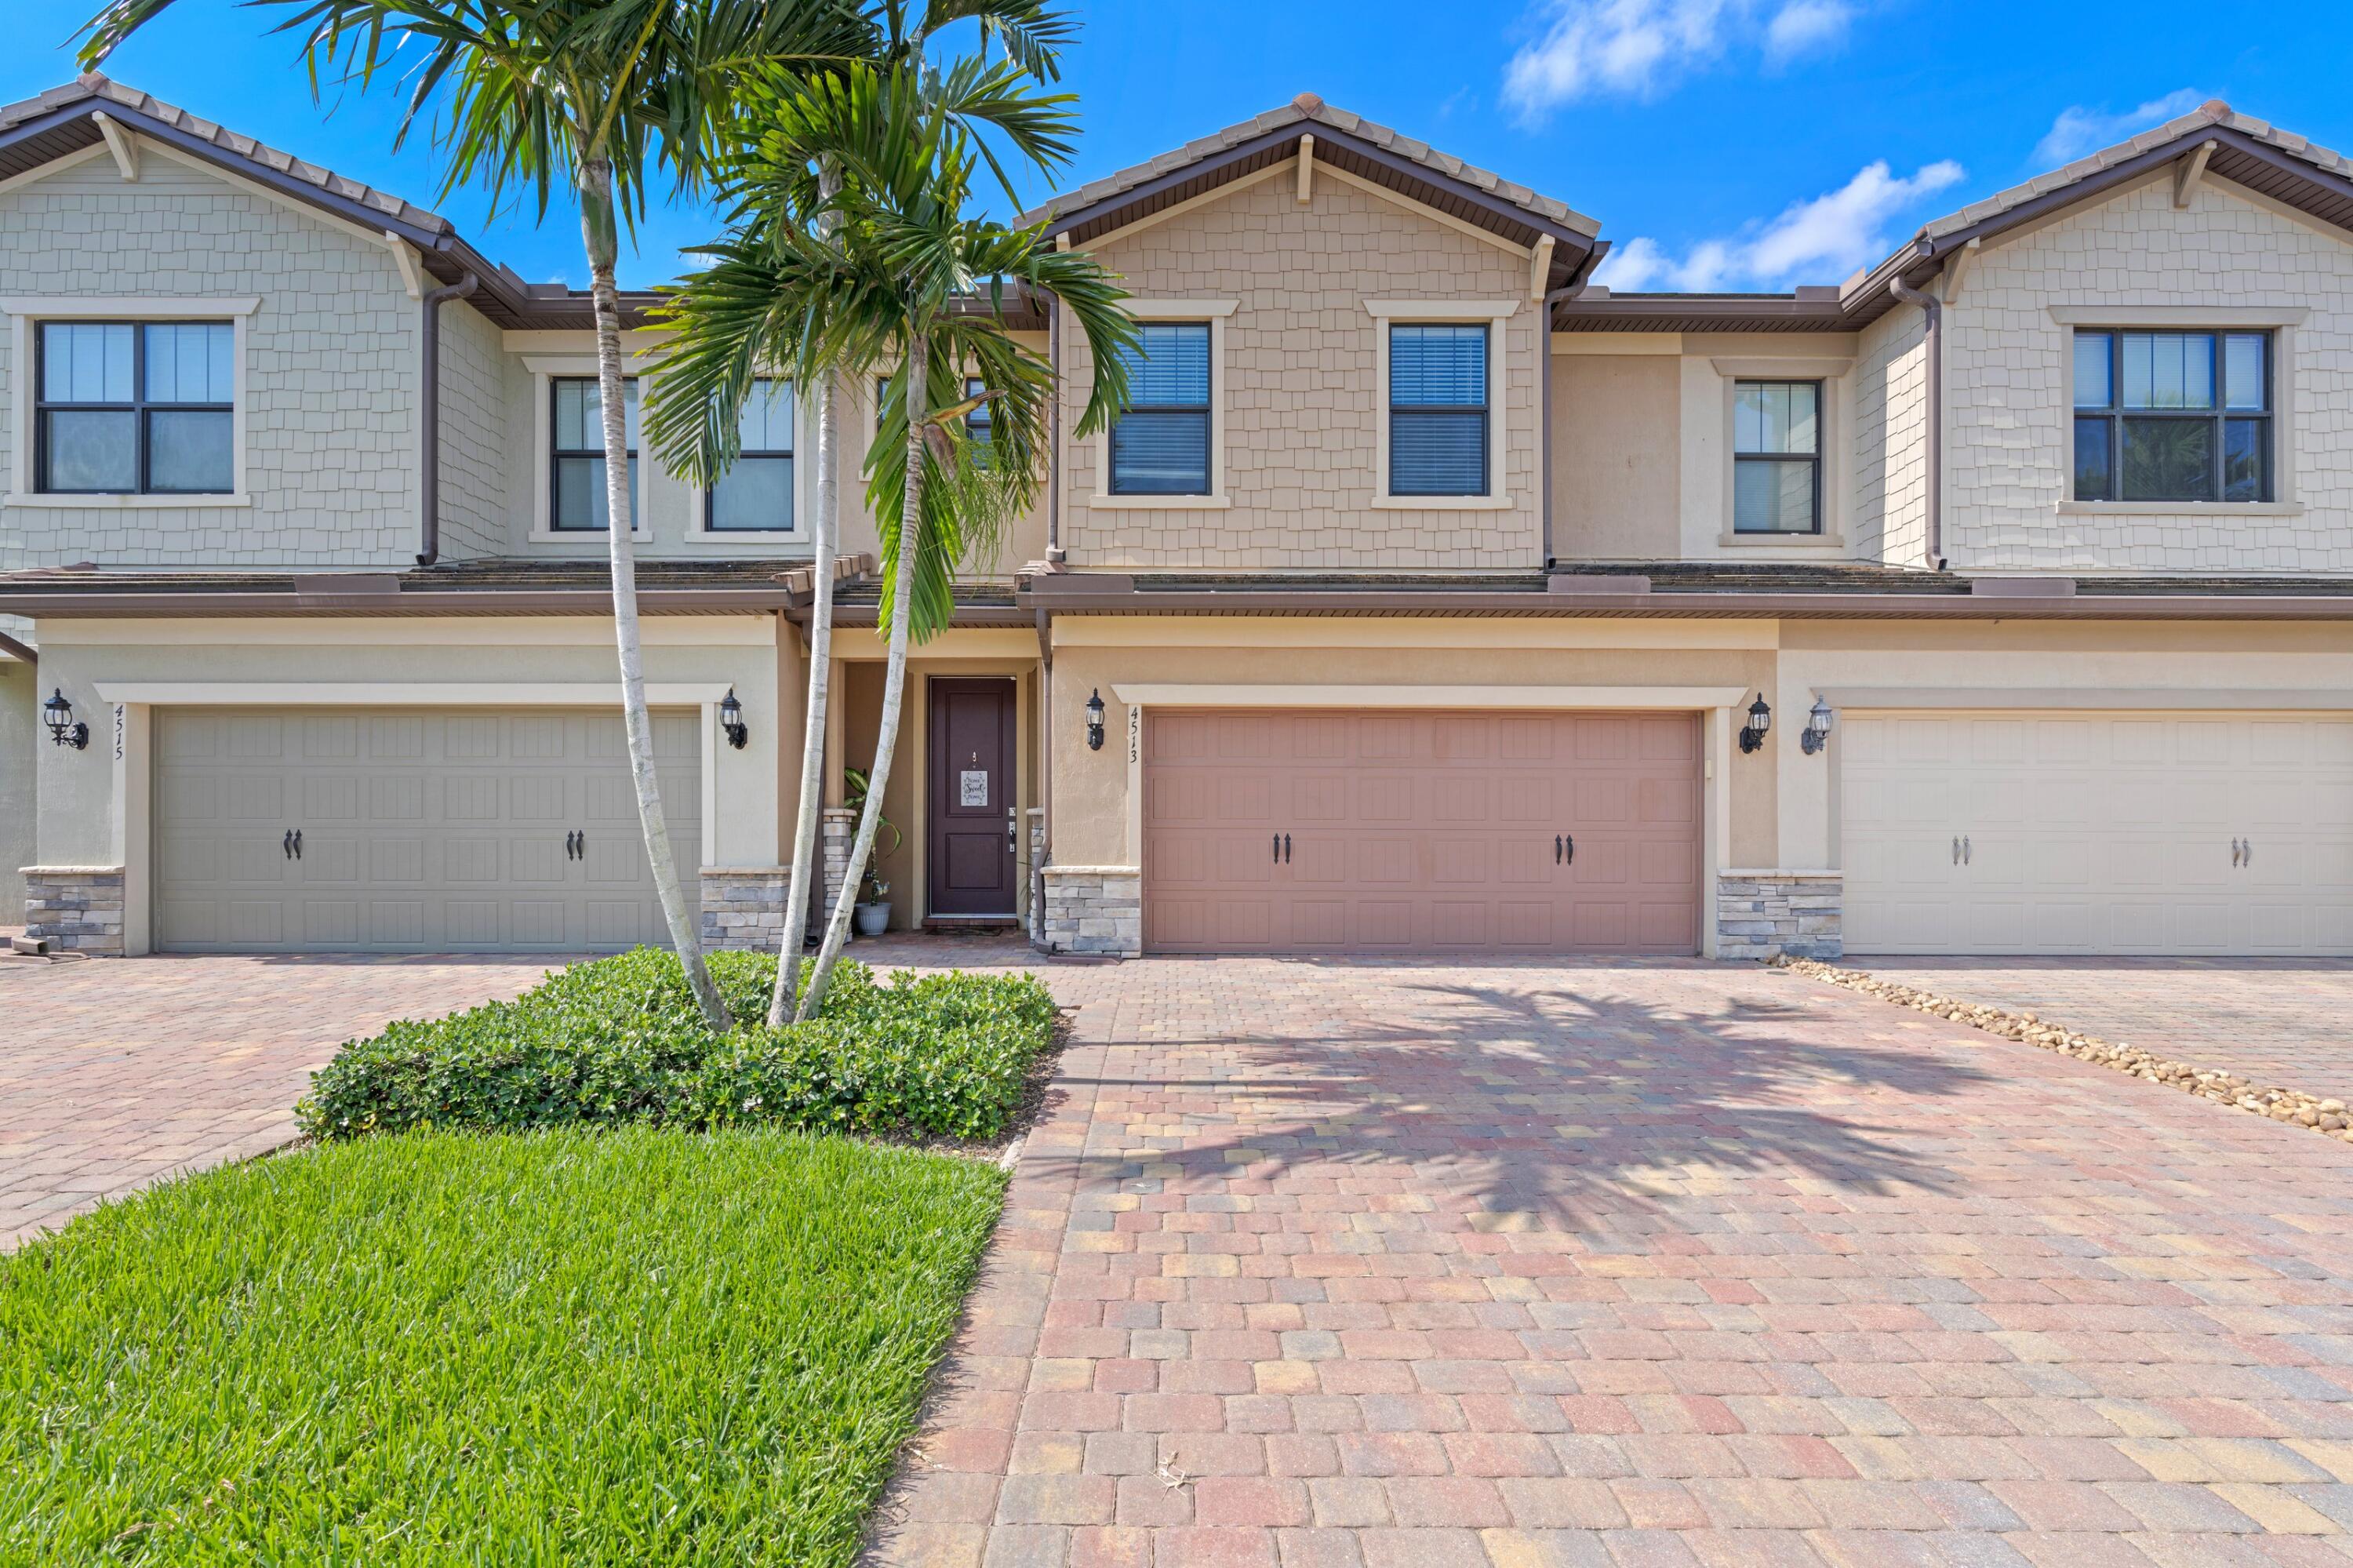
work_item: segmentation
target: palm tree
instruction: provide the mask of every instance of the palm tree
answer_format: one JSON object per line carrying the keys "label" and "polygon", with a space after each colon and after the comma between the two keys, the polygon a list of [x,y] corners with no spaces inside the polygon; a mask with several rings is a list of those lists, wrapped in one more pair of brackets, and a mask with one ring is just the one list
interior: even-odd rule
{"label": "palm tree", "polygon": [[[671,942],[707,1022],[723,1032],[733,1021],[707,969],[670,847],[653,758],[637,610],[616,269],[619,222],[642,215],[649,185],[662,171],[681,189],[697,185],[733,118],[733,96],[746,71],[865,58],[875,52],[875,21],[845,0],[252,0],[293,10],[279,30],[298,30],[315,92],[322,69],[366,88],[400,64],[409,84],[396,147],[422,122],[438,115],[448,156],[444,192],[482,177],[495,204],[512,184],[534,190],[543,217],[557,182],[568,182],[579,206],[595,312],[616,636],[632,775],[647,853]],[[116,0],[86,26],[80,58],[88,69],[173,1]],[[896,16],[901,0],[885,0],[883,14]]]}
{"label": "palm tree", "polygon": [[[1125,398],[1124,354],[1135,341],[1114,280],[1085,254],[1054,250],[1040,227],[1013,228],[969,214],[974,175],[986,154],[947,104],[986,98],[991,79],[1018,90],[1018,68],[965,61],[929,89],[913,67],[854,65],[764,107],[766,130],[737,182],[740,224],[659,314],[677,334],[654,384],[648,434],[669,463],[691,471],[719,472],[733,456],[734,416],[757,366],[791,366],[802,380],[893,364],[879,429],[867,463],[867,491],[885,556],[881,607],[892,626],[880,736],[844,885],[855,886],[870,857],[894,754],[910,642],[948,624],[955,567],[1005,517],[1034,502],[1056,389],[1051,368],[1013,339],[1004,319],[1009,300],[1051,296],[1087,336],[1093,373],[1078,434],[1102,429]],[[848,929],[851,900],[839,900],[795,1016],[814,1014]],[[962,417],[985,399],[991,407],[986,451],[965,437]],[[961,392],[967,376],[985,388],[976,399]]]}
{"label": "palm tree", "polygon": [[[1065,16],[1036,0],[929,0],[912,29],[904,0],[885,0],[870,9],[878,65],[921,65],[925,38],[956,20],[979,23],[984,58],[991,40],[1003,43],[1008,70],[959,69],[918,75],[944,113],[969,131],[984,125],[1000,133],[1030,164],[1042,171],[1067,161],[1071,151],[1060,110],[1069,98],[1037,98],[1025,89],[1058,76],[1060,52],[1072,30]],[[779,959],[767,1015],[770,1027],[780,1026],[793,1009],[802,966],[798,963],[815,882],[830,677],[834,573],[839,531],[839,411],[835,374],[825,373],[816,379],[815,516],[812,528],[814,598],[809,618],[802,764]],[[697,484],[710,485],[735,455],[733,413],[759,360],[745,339],[731,381],[706,409],[676,405],[679,428],[702,416],[726,426],[707,426],[700,440],[673,443],[680,455],[670,466]],[[812,70],[776,69],[759,73],[745,82],[737,104],[744,126],[736,141],[751,154],[733,173],[758,170],[776,187],[776,169],[762,166],[756,148],[777,100],[796,93]],[[764,220],[800,222],[808,233],[822,235],[830,220],[823,203],[839,190],[839,171],[830,158],[814,158],[803,170],[800,189],[774,188]],[[1010,199],[1018,199],[1005,171],[991,156],[991,167]],[[976,135],[973,143],[986,154],[990,143]]]}

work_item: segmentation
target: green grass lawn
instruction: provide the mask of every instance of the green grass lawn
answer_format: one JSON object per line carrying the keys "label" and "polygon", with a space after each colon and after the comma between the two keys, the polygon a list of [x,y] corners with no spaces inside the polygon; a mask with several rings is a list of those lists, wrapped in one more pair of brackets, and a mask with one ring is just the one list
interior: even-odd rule
{"label": "green grass lawn", "polygon": [[849,1563],[965,1296],[1001,1203],[1003,1178],[987,1164],[803,1134],[620,1128],[492,1137],[447,1134],[357,1139],[197,1175],[88,1216],[0,1263],[0,1561],[49,1563]]}

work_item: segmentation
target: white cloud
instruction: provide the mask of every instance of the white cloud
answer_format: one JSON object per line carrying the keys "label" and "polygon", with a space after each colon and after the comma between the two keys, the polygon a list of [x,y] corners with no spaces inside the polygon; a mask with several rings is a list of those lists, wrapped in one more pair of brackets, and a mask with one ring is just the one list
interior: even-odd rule
{"label": "white cloud", "polygon": [[1899,215],[1963,178],[1962,166],[1947,159],[1928,164],[1908,177],[1896,177],[1883,159],[1866,166],[1841,188],[1792,205],[1770,220],[1746,228],[1736,237],[1701,241],[1679,260],[1650,238],[1636,238],[1614,248],[1597,271],[1594,281],[1616,290],[1632,291],[1653,288],[1707,292],[1737,285],[1767,290],[1797,282],[1838,282],[1859,267],[1880,260],[1891,247],[1886,227]]}
{"label": "white cloud", "polygon": [[1847,0],[1783,0],[1763,22],[1761,0],[1544,0],[1543,11],[1550,16],[1539,37],[1515,52],[1506,69],[1503,96],[1525,117],[1534,117],[1564,103],[1594,94],[1650,95],[1682,73],[1707,63],[1734,45],[1758,45],[1775,63],[1841,42],[1856,11]]}
{"label": "white cloud", "polygon": [[2186,113],[2200,103],[2204,96],[2197,89],[2184,88],[2116,115],[2080,104],[2063,110],[2031,155],[2038,167],[2056,167],[2126,140],[2143,130]]}
{"label": "white cloud", "polygon": [[1855,14],[1852,7],[1837,0],[1789,0],[1772,18],[1765,32],[1767,57],[1779,62],[1819,48],[1825,48],[1842,42]]}

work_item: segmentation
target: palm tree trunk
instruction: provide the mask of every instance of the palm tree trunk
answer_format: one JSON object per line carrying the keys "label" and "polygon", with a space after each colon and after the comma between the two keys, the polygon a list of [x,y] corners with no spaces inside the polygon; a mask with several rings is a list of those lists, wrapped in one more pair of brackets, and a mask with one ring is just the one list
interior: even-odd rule
{"label": "palm tree trunk", "polygon": [[591,271],[597,354],[614,615],[630,767],[647,853],[671,944],[680,958],[691,990],[712,1030],[725,1033],[733,1022],[708,971],[679,878],[660,797],[645,692],[634,567],[631,501],[616,272],[617,246],[611,165],[602,157],[583,160],[578,178],[584,238]]}
{"label": "palm tree trunk", "polygon": [[781,1027],[791,1013],[797,996],[812,886],[817,878],[829,690],[832,603],[838,523],[839,414],[836,378],[829,371],[819,384],[817,407],[817,472],[813,562],[815,595],[809,629],[809,672],[797,822],[781,948],[767,1017],[769,1027]]}
{"label": "palm tree trunk", "polygon": [[898,736],[911,632],[913,578],[921,546],[923,468],[928,420],[927,334],[911,314],[904,374],[907,438],[902,518],[892,575],[891,635],[878,739],[865,801],[850,852],[842,893],[830,917],[810,980],[796,1015],[797,1021],[814,1016],[820,1008],[831,969],[847,937],[856,888],[863,874],[877,832]]}

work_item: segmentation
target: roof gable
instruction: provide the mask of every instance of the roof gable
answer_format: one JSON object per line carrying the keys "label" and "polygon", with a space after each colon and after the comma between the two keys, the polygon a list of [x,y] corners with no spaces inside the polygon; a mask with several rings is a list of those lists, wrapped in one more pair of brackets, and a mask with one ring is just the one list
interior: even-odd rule
{"label": "roof gable", "polygon": [[1554,242],[1553,287],[1584,277],[1607,248],[1597,239],[1599,224],[1566,205],[1303,93],[1286,105],[1052,198],[1022,217],[1081,245],[1298,156],[1303,137],[1314,136],[1313,158],[1525,249],[1548,238]]}

